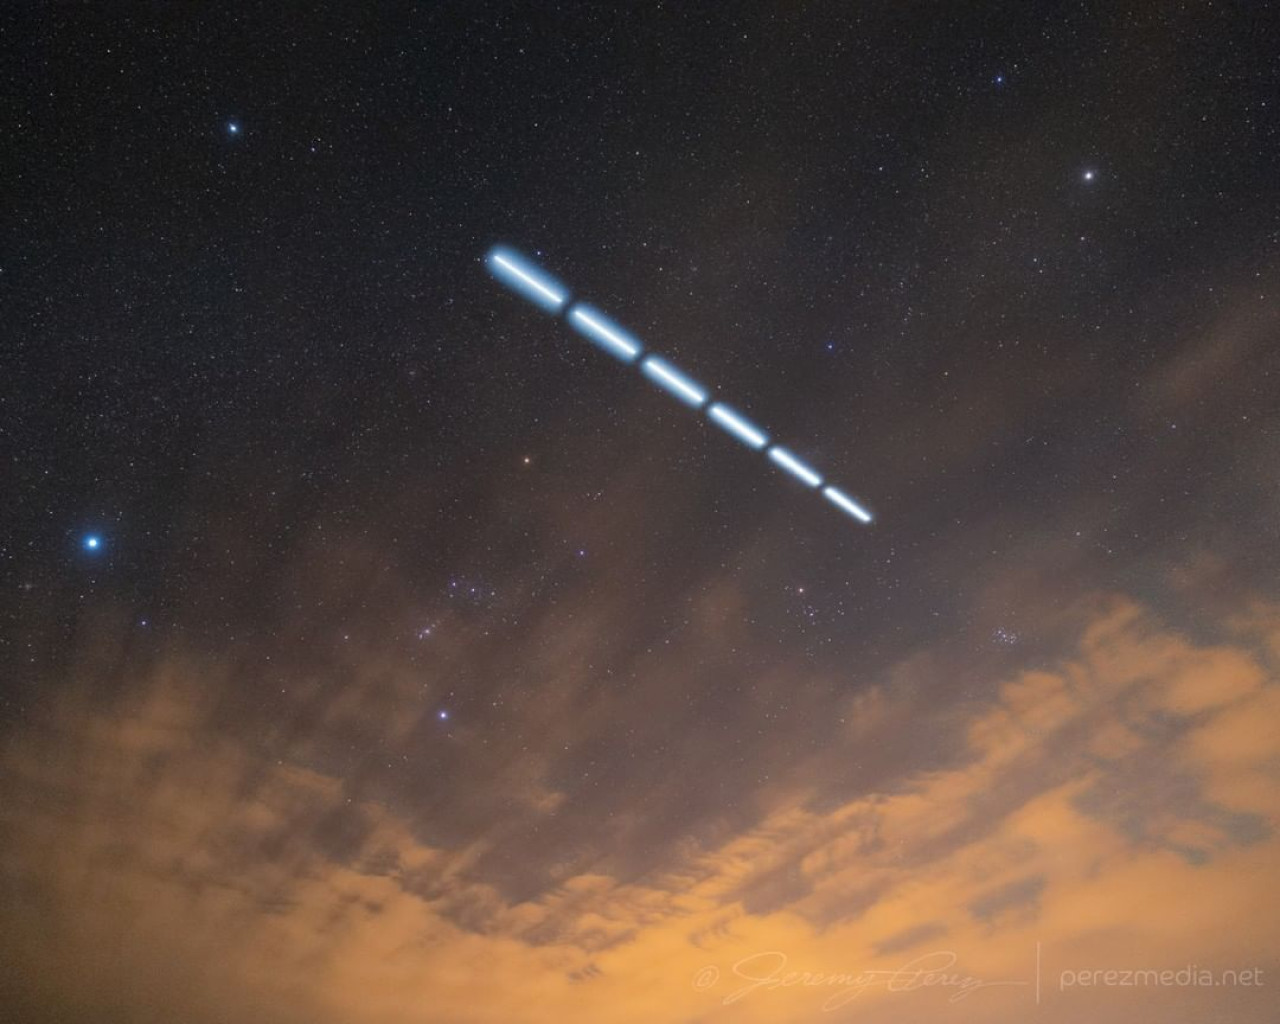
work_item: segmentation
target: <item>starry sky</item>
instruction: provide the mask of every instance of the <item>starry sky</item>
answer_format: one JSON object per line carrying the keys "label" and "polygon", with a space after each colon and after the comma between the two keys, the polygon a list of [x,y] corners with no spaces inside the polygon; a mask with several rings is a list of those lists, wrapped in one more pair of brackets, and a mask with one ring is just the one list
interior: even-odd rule
{"label": "starry sky", "polygon": [[[527,5],[470,4],[14,5],[3,14],[0,408],[0,1000],[24,1021],[438,1024],[871,1021],[1270,1021],[1280,977],[1280,344],[1280,62],[1264,4],[781,2]],[[484,259],[495,243],[518,251],[826,474],[875,513],[864,526],[493,278]],[[1186,971],[1192,980],[1124,980],[1127,971]]]}

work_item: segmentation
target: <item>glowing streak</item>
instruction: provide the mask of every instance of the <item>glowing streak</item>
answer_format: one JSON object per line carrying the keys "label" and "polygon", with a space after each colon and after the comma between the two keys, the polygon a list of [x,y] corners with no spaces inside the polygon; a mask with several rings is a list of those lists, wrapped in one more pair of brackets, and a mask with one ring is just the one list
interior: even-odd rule
{"label": "glowing streak", "polygon": [[872,522],[872,516],[855,501],[834,487],[828,486],[823,489],[823,495],[830,501],[863,523],[868,523]]}
{"label": "glowing streak", "polygon": [[706,402],[708,395],[704,390],[668,363],[654,356],[649,356],[642,362],[642,371],[653,381],[678,398],[695,407],[699,407]]}
{"label": "glowing streak", "polygon": [[821,476],[796,458],[784,448],[774,447],[768,451],[769,458],[780,466],[788,471],[810,487],[818,487],[822,481]]}
{"label": "glowing streak", "polygon": [[570,322],[578,330],[607,351],[626,362],[633,362],[641,350],[641,346],[633,341],[595,310],[581,305],[577,305],[570,311]]}
{"label": "glowing streak", "polygon": [[555,282],[513,254],[495,250],[489,257],[490,266],[494,273],[523,294],[527,298],[551,312],[558,312],[566,300],[566,296],[556,289]]}
{"label": "glowing streak", "polygon": [[757,450],[762,449],[768,442],[767,436],[723,404],[715,403],[708,410],[708,415],[730,433],[737,437],[749,446]]}
{"label": "glowing streak", "polygon": [[[567,292],[554,280],[513,252],[496,248],[487,257],[492,274],[536,304],[551,313],[559,313],[567,301]],[[568,319],[573,328],[606,351],[625,362],[634,363],[643,351],[643,346],[602,314],[588,306],[579,304],[570,309]],[[708,402],[709,393],[671,364],[657,356],[649,355],[639,362],[642,372],[664,390],[696,409]],[[727,432],[758,452],[770,443],[766,434],[726,405],[716,402],[707,409],[707,416]],[[769,459],[811,488],[819,488],[824,483],[821,475],[798,459],[785,448],[774,446],[767,449]],[[872,515],[853,499],[834,487],[824,486],[821,493],[827,500],[864,524],[872,522]],[[98,537],[85,538],[85,547],[95,549],[101,545]],[[450,718],[447,709],[436,712],[441,721]]]}

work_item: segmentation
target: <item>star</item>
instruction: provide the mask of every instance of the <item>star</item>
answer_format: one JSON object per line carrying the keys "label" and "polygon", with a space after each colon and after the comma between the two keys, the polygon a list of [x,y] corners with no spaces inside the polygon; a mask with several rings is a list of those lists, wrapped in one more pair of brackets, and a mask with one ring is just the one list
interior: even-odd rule
{"label": "star", "polygon": [[437,718],[442,721],[446,721],[450,718],[448,710],[442,709],[437,712]]}
{"label": "star", "polygon": [[997,73],[993,78],[994,83],[997,87],[1005,85],[1006,80],[1004,73]]}
{"label": "star", "polygon": [[1096,177],[1096,172],[1092,169],[1087,169],[1082,174],[1082,178],[1086,183],[1090,183],[1094,181]]}
{"label": "star", "polygon": [[227,129],[228,134],[234,136],[239,134],[240,130],[240,124],[236,121],[233,120],[228,122]]}
{"label": "star", "polygon": [[82,543],[84,548],[89,551],[98,551],[102,546],[102,540],[97,534],[91,534],[84,537]]}

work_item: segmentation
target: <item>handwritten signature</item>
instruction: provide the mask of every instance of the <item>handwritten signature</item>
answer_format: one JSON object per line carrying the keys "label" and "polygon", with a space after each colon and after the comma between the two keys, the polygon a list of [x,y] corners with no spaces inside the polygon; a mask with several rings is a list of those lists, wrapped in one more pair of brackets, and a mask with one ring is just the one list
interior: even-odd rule
{"label": "handwritten signature", "polygon": [[748,982],[724,998],[724,1005],[734,1004],[757,991],[796,987],[840,989],[821,1006],[824,1011],[837,1010],[871,988],[881,987],[890,992],[906,992],[929,988],[951,990],[948,1002],[957,1003],[981,988],[1028,985],[1029,981],[995,981],[978,978],[952,971],[958,957],[951,951],[937,951],[923,955],[896,969],[837,972],[787,970],[789,956],[777,950],[749,955],[732,966],[733,974]]}

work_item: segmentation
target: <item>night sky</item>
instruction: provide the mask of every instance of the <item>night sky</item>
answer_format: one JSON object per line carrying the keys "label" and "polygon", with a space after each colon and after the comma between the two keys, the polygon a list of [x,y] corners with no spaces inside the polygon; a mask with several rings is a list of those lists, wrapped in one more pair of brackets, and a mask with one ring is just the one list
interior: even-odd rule
{"label": "night sky", "polygon": [[[903,1021],[1204,1024],[1272,1021],[1280,968],[1280,36],[1265,3],[657,3],[640,4],[12,5],[0,16],[0,175],[0,1018],[8,1021],[377,1024]],[[498,243],[519,252],[867,506],[866,526],[495,279],[485,258]],[[1101,978],[1192,967],[1194,982]]]}

